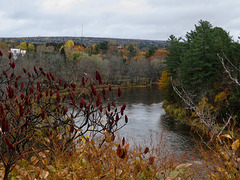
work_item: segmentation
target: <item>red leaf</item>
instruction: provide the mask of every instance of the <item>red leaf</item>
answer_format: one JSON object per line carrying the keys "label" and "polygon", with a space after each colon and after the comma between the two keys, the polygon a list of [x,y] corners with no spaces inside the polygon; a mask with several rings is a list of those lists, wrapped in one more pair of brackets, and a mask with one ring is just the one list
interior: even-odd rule
{"label": "red leaf", "polygon": [[19,104],[19,112],[21,118],[24,114],[24,110],[22,104]]}
{"label": "red leaf", "polygon": [[4,117],[2,119],[2,132],[8,132],[9,128],[8,120]]}
{"label": "red leaf", "polygon": [[57,92],[57,101],[60,102],[61,100],[58,90]]}
{"label": "red leaf", "polygon": [[42,69],[41,73],[45,76],[46,76],[46,74]]}
{"label": "red leaf", "polygon": [[63,115],[67,115],[66,114],[68,111],[68,107],[66,106],[63,111]]}
{"label": "red leaf", "polygon": [[5,70],[3,70],[3,74],[4,74],[7,79],[8,77],[8,75]]}
{"label": "red leaf", "polygon": [[74,126],[73,123],[70,127],[70,132],[73,133],[75,129],[74,130]]}
{"label": "red leaf", "polygon": [[25,68],[23,68],[24,73],[26,73],[27,72]]}
{"label": "red leaf", "polygon": [[50,96],[54,95],[53,94],[53,92],[50,88]]}
{"label": "red leaf", "polygon": [[85,77],[82,77],[82,85],[85,86]]}
{"label": "red leaf", "polygon": [[61,78],[59,78],[59,83],[61,86]]}
{"label": "red leaf", "polygon": [[55,85],[58,91],[59,90],[60,90],[59,86],[57,84]]}
{"label": "red leaf", "polygon": [[96,71],[96,80],[99,80],[98,71]]}
{"label": "red leaf", "polygon": [[7,88],[8,92],[8,96],[9,98],[13,98],[14,96],[14,92],[11,86],[10,86]]}
{"label": "red leaf", "polygon": [[32,82],[30,88],[30,93],[32,94],[34,92],[34,88]]}
{"label": "red leaf", "polygon": [[13,72],[10,76],[10,78],[13,78],[14,74]]}
{"label": "red leaf", "polygon": [[93,85],[91,85],[91,89],[94,96],[95,95],[96,97],[97,94],[95,89]]}
{"label": "red leaf", "polygon": [[2,115],[3,117],[4,113],[4,108],[1,102],[0,104],[0,115]]}
{"label": "red leaf", "polygon": [[30,99],[27,95],[25,98],[25,105],[28,106],[29,104]]}
{"label": "red leaf", "polygon": [[96,106],[98,107],[102,102],[100,94],[98,94],[98,97],[96,101]]}
{"label": "red leaf", "polygon": [[18,82],[16,80],[14,83],[15,88],[18,88]]}
{"label": "red leaf", "polygon": [[125,144],[125,137],[123,137],[122,142],[122,146],[126,145]]}
{"label": "red leaf", "polygon": [[38,72],[36,67],[34,65],[34,70],[36,74]]}
{"label": "red leaf", "polygon": [[122,96],[121,95],[121,90],[119,86],[118,88],[118,97]]}
{"label": "red leaf", "polygon": [[80,108],[83,108],[84,104],[85,103],[83,98],[81,98],[80,104]]}
{"label": "red leaf", "polygon": [[70,84],[73,89],[77,88],[76,87],[75,83],[71,82],[71,84]]}
{"label": "red leaf", "polygon": [[109,91],[113,90],[112,89],[111,85],[109,83]]}
{"label": "red leaf", "polygon": [[68,88],[67,87],[67,83],[65,81],[64,85],[64,89]]}
{"label": "red leaf", "polygon": [[22,90],[24,86],[24,83],[22,81],[20,88]]}
{"label": "red leaf", "polygon": [[10,52],[8,57],[9,57],[10,60],[12,57],[12,53]]}
{"label": "red leaf", "polygon": [[19,95],[21,96],[21,100],[25,99],[24,98],[24,94]]}
{"label": "red leaf", "polygon": [[97,70],[96,73],[96,80],[100,81],[99,82],[99,84],[102,84],[102,79],[100,74]]}
{"label": "red leaf", "polygon": [[6,103],[5,102],[5,106],[8,111],[10,110],[10,105]]}
{"label": "red leaf", "polygon": [[125,117],[125,123],[128,123],[128,118],[126,114]]}
{"label": "red leaf", "polygon": [[149,148],[147,146],[144,151],[144,154],[147,154],[149,152]]}
{"label": "red leaf", "polygon": [[47,72],[47,77],[50,82],[51,80],[49,74]]}
{"label": "red leaf", "polygon": [[4,136],[6,143],[10,149],[15,150],[15,147],[13,145],[6,136]]}
{"label": "red leaf", "polygon": [[40,84],[41,83],[37,82],[37,89],[40,93]]}
{"label": "red leaf", "polygon": [[29,73],[28,71],[28,76],[31,77],[30,71]]}
{"label": "red leaf", "polygon": [[14,69],[15,67],[15,62],[13,62],[10,64],[12,66],[10,67]]}
{"label": "red leaf", "polygon": [[126,106],[125,102],[124,104],[121,108],[121,115],[123,115],[124,111],[126,107]]}
{"label": "red leaf", "polygon": [[45,112],[43,108],[41,111],[41,117],[44,121],[45,117]]}
{"label": "red leaf", "polygon": [[46,96],[48,96],[49,90],[48,92],[48,87],[45,92]]}
{"label": "red leaf", "polygon": [[103,87],[102,93],[105,97],[106,92],[105,88]]}
{"label": "red leaf", "polygon": [[119,120],[119,116],[117,112],[116,117],[116,122],[120,121]]}
{"label": "red leaf", "polygon": [[18,75],[16,79],[17,80],[21,78],[21,75]]}
{"label": "red leaf", "polygon": [[55,81],[55,78],[51,72],[49,72],[50,75],[53,81]]}

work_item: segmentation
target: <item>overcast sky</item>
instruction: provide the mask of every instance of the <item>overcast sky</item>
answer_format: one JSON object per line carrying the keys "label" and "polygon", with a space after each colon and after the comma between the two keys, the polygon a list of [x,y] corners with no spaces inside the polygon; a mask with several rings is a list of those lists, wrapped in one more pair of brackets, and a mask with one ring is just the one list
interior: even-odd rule
{"label": "overcast sky", "polygon": [[82,36],[82,24],[83,26],[83,36],[88,37],[101,37],[124,38],[140,39],[159,40],[166,40],[172,34],[178,37],[183,36],[189,31],[194,29],[194,25],[197,24],[200,19],[209,21],[214,26],[218,26],[229,32],[233,36],[235,41],[240,34],[240,0],[0,0],[0,37],[15,37],[38,36]]}

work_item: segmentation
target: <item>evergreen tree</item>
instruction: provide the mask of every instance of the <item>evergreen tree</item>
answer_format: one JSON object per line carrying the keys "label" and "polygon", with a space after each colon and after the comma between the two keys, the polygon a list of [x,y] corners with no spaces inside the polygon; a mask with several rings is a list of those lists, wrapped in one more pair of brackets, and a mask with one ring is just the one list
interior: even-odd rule
{"label": "evergreen tree", "polygon": [[219,76],[221,72],[221,63],[218,58],[217,54],[223,52],[228,52],[231,44],[231,39],[227,33],[221,28],[213,28],[211,24],[207,21],[200,20],[198,25],[195,25],[195,30],[187,33],[186,37],[186,41],[188,45],[187,49],[183,52],[182,57],[182,63],[180,66],[180,76],[184,87],[188,88],[190,90],[206,90],[212,87],[213,83]]}
{"label": "evergreen tree", "polygon": [[177,75],[178,70],[181,63],[181,58],[184,48],[186,45],[186,43],[180,42],[181,40],[181,38],[177,38],[173,35],[171,35],[168,40],[169,46],[167,46],[167,49],[169,52],[168,56],[166,58],[166,70],[170,73],[173,78],[175,78]]}

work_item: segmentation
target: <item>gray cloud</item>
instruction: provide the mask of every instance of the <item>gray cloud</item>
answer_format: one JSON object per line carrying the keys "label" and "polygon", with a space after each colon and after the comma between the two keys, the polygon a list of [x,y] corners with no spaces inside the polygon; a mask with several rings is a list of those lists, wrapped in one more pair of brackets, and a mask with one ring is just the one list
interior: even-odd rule
{"label": "gray cloud", "polygon": [[194,24],[197,24],[200,19],[207,20],[211,22],[213,26],[218,26],[230,32],[236,41],[239,35],[240,23],[239,11],[240,1],[234,0],[202,0],[200,1],[186,0],[100,0],[22,0],[1,0],[0,13],[1,26],[0,31],[0,37],[23,36],[81,36],[82,24],[84,25],[84,36],[130,38],[144,39],[165,40],[172,34],[179,36],[183,36],[190,30],[194,29]]}

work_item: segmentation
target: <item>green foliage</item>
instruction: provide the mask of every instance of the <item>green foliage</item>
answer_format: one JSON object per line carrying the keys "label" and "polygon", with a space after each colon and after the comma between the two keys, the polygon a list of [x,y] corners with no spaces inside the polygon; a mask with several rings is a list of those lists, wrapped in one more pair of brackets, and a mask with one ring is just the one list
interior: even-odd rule
{"label": "green foliage", "polygon": [[109,47],[109,45],[108,41],[105,41],[101,42],[101,43],[97,45],[100,50],[102,50],[103,53],[106,53]]}
{"label": "green foliage", "polygon": [[28,52],[30,53],[34,53],[35,51],[35,46],[32,44],[28,44]]}
{"label": "green foliage", "polygon": [[[215,95],[220,91],[215,91],[216,94],[212,94],[214,87],[215,82],[220,82],[223,78],[223,74],[224,70],[217,54],[222,53],[231,54],[236,57],[237,55],[236,50],[233,50],[232,47],[236,47],[228,33],[219,27],[214,27],[207,21],[200,20],[196,26],[195,24],[195,29],[187,33],[185,39],[177,38],[171,34],[168,41],[170,45],[167,48],[170,54],[166,58],[166,70],[171,74],[174,83],[179,85],[179,87],[182,87],[188,92],[194,93],[196,95],[194,101],[196,103],[200,101],[202,97],[202,94],[209,94],[214,97],[208,98],[214,100]],[[174,92],[169,87],[170,94]]]}
{"label": "green foliage", "polygon": [[137,51],[135,47],[131,44],[127,46],[127,50],[129,51],[130,57],[131,58],[136,56],[137,55]]}
{"label": "green foliage", "polygon": [[156,51],[157,48],[152,46],[151,45],[148,49],[147,53],[146,54],[146,58],[150,58]]}
{"label": "green foliage", "polygon": [[184,50],[186,44],[182,42],[181,43],[181,38],[177,38],[173,35],[171,35],[168,40],[169,46],[167,46],[167,50],[170,52],[166,58],[166,62],[165,62],[167,66],[166,65],[166,70],[170,73],[173,78],[176,78],[177,75],[179,70],[179,67],[182,61],[181,57]]}
{"label": "green foliage", "polygon": [[184,87],[190,90],[196,90],[194,89],[200,90],[210,88],[212,88],[212,84],[219,78],[220,74],[223,70],[217,54],[223,52],[228,52],[231,44],[231,39],[227,33],[221,28],[216,28],[218,27],[213,28],[209,22],[200,20],[198,25],[195,26],[195,30],[187,33],[186,37],[186,41],[188,46],[183,53],[182,58],[182,63],[180,66],[180,77],[182,81]]}

